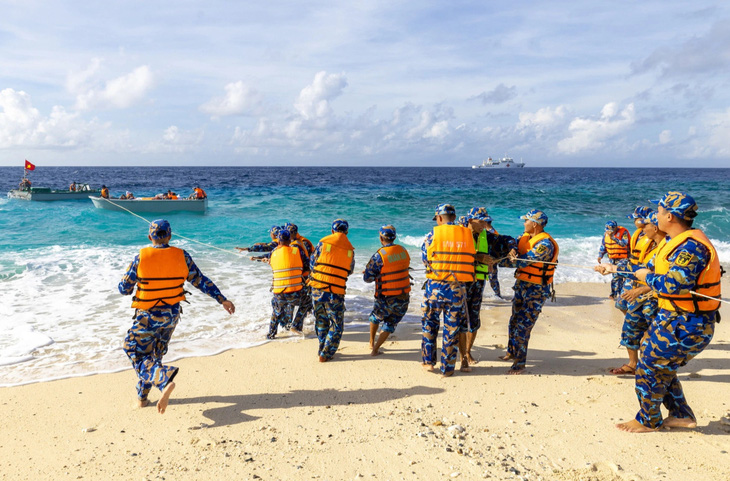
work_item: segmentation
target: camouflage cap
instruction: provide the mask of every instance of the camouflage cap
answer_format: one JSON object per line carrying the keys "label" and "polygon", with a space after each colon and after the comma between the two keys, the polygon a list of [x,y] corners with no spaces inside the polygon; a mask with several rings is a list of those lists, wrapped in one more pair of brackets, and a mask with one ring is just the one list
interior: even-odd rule
{"label": "camouflage cap", "polygon": [[645,224],[651,224],[658,227],[658,218],[656,212],[652,211],[651,210],[645,218]]}
{"label": "camouflage cap", "polygon": [[349,229],[349,225],[347,221],[343,219],[336,219],[332,224],[332,231],[347,234]]}
{"label": "camouflage cap", "polygon": [[525,215],[520,217],[521,219],[528,220],[532,221],[542,226],[546,226],[548,222],[548,216],[543,212],[537,209],[529,210]]}
{"label": "camouflage cap", "polygon": [[298,226],[292,223],[286,223],[283,225],[284,229],[288,230],[292,236],[296,236],[298,232]]}
{"label": "camouflage cap", "polygon": [[474,207],[467,213],[467,219],[469,220],[473,219],[487,222],[492,221],[488,214],[486,207]]}
{"label": "camouflage cap", "polygon": [[281,241],[287,241],[291,239],[291,235],[289,230],[285,229],[280,229],[280,230],[277,235],[277,239]]}
{"label": "camouflage cap", "polygon": [[605,226],[605,230],[608,231],[612,231],[612,230],[617,228],[618,226],[617,222],[613,220],[606,222]]}
{"label": "camouflage cap", "polygon": [[272,225],[269,230],[269,234],[273,236],[278,236],[278,234],[281,230],[282,229],[281,226],[276,225]]}
{"label": "camouflage cap", "polygon": [[389,240],[395,240],[396,236],[396,228],[392,225],[384,225],[380,228],[379,233],[379,235],[383,237],[384,239]]}
{"label": "camouflage cap", "polygon": [[650,200],[651,203],[659,205],[672,214],[685,220],[693,220],[697,215],[697,211],[698,207],[694,199],[687,194],[676,191],[670,191],[658,200]]}
{"label": "camouflage cap", "polygon": [[150,238],[156,240],[160,240],[165,239],[171,236],[171,227],[169,223],[166,219],[159,219],[151,222],[149,226],[149,234]]}
{"label": "camouflage cap", "polygon": [[439,204],[436,209],[435,212],[433,220],[436,220],[436,217],[440,215],[455,215],[455,209],[453,205],[446,203],[442,204]]}
{"label": "camouflage cap", "polygon": [[468,227],[468,221],[467,216],[460,216],[456,222],[456,224],[460,225],[464,227]]}
{"label": "camouflage cap", "polygon": [[651,211],[653,210],[648,207],[642,206],[637,206],[632,214],[627,215],[628,220],[629,219],[645,219]]}

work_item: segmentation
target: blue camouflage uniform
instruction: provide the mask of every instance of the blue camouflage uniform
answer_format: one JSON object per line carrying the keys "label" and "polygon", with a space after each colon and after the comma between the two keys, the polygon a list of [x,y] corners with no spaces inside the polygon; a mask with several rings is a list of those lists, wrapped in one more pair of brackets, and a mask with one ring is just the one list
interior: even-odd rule
{"label": "blue camouflage uniform", "polygon": [[[315,321],[315,329],[319,341],[318,354],[326,360],[333,358],[339,346],[344,328],[345,296],[333,293],[329,291],[312,288],[311,292]],[[349,226],[346,221],[337,218],[332,225],[332,231],[347,233]],[[310,271],[315,269],[323,244],[319,242],[310,258]],[[354,271],[355,262],[354,255],[350,267],[350,272]]]}
{"label": "blue camouflage uniform", "polygon": [[[273,293],[271,302],[272,312],[267,339],[274,339],[280,326],[287,330],[292,329],[292,324],[294,308],[300,305],[303,288],[301,290],[294,292]],[[309,260],[303,249],[299,247],[298,251],[303,267],[308,265]],[[288,230],[287,235],[283,235],[284,230],[278,234],[278,239],[290,239]]]}
{"label": "blue camouflage uniform", "polygon": [[[373,308],[369,318],[370,323],[377,325],[383,324],[381,328],[383,332],[393,333],[397,325],[402,319],[406,313],[409,305],[410,297],[409,292],[395,296],[376,295]],[[363,276],[364,282],[369,283],[375,282],[379,275],[383,267],[383,261],[379,252],[376,252],[369,261],[365,269]],[[388,247],[394,245],[394,242],[390,242],[382,247]]]}
{"label": "blue camouflage uniform", "polygon": [[[291,326],[294,330],[302,331],[305,317],[313,310],[313,304],[311,294],[311,288],[305,283],[301,292],[299,304]],[[314,247],[312,243],[298,233],[298,226],[292,223],[287,223],[283,226],[290,232],[292,240],[292,245],[297,244],[303,246],[308,261],[304,265],[305,280],[309,273],[309,259],[314,251]]]}
{"label": "blue camouflage uniform", "polygon": [[[681,312],[659,309],[655,318],[649,327],[647,338],[642,344],[636,375],[636,392],[641,407],[635,419],[645,426],[652,428],[660,428],[663,422],[660,408],[663,403],[671,416],[682,419],[687,418],[695,419],[694,413],[686,401],[681,384],[677,376],[677,369],[685,365],[709,344],[714,334],[715,323],[718,319],[717,311],[705,313]],[[668,257],[671,266],[665,275],[647,274],[646,282],[656,294],[679,294],[696,289],[698,276],[706,268],[711,255],[707,247],[693,239],[689,238]],[[696,216],[697,205],[689,195],[670,191],[660,201],[653,201],[673,214],[689,220]],[[654,270],[655,259],[648,263],[649,270]]]}
{"label": "blue camouflage uniform", "polygon": [[[510,318],[508,330],[509,336],[507,352],[513,359],[512,370],[521,370],[525,368],[527,351],[530,335],[545,302],[552,294],[553,284],[544,285],[516,279],[514,287],[514,296],[512,302],[512,313]],[[551,261],[555,252],[552,242],[548,239],[542,239],[530,250],[513,262],[507,260],[501,262],[503,266],[520,268],[528,266],[533,263],[528,261]],[[532,220],[544,226],[547,224],[547,217],[542,211],[532,210],[521,218]]]}
{"label": "blue camouflage uniform", "polygon": [[[621,302],[620,295],[623,290],[623,286],[625,277],[617,274],[613,274],[611,282],[611,297],[613,297],[617,308],[621,310],[625,310],[625,303]],[[607,253],[607,249],[605,245],[605,235],[602,239],[598,255],[599,259],[602,259]],[[625,237],[620,239],[616,238],[617,244],[624,247],[629,245],[630,240],[630,236]],[[609,263],[616,265],[625,265],[628,261],[628,259],[609,259]],[[619,225],[614,221],[610,221],[606,223],[606,230],[617,227]]]}
{"label": "blue camouflage uniform", "polygon": [[[255,252],[264,253],[264,255],[256,257],[255,259],[260,261],[261,260],[270,258],[272,252],[278,245],[278,241],[273,240],[269,242],[256,243],[247,248],[249,252]],[[274,225],[269,230],[269,234],[274,236],[278,236],[279,232],[281,232],[282,228],[283,227]]]}
{"label": "blue camouflage uniform", "polygon": [[[490,284],[491,288],[497,297],[501,298],[501,288],[499,283],[498,272],[498,265],[496,264],[490,268],[489,279]],[[496,230],[492,227],[487,229],[487,233],[498,235]],[[493,257],[501,257],[499,254]],[[488,222],[492,222],[491,217]]]}
{"label": "blue camouflage uniform", "polygon": [[[139,401],[146,400],[149,392],[154,385],[162,392],[178,373],[178,367],[162,365],[162,358],[167,352],[168,344],[182,313],[179,303],[172,305],[155,307],[149,310],[135,309],[133,325],[128,331],[124,340],[123,349],[129,358],[138,376],[137,393]],[[184,252],[185,261],[189,271],[187,281],[204,293],[213,298],[220,304],[227,300],[212,281],[202,274],[188,253]],[[136,255],[118,286],[119,292],[124,295],[132,294],[137,283],[137,270],[139,263],[139,255]],[[160,249],[168,247],[167,244],[153,246]],[[150,226],[156,226],[161,222],[156,220]]]}

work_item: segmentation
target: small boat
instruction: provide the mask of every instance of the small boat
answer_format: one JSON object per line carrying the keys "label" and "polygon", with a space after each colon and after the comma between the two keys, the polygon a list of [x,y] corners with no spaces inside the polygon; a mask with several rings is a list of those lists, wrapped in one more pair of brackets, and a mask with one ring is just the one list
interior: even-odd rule
{"label": "small boat", "polygon": [[520,160],[519,163],[512,158],[506,156],[501,159],[497,159],[493,160],[490,156],[488,159],[482,161],[481,165],[472,165],[472,169],[491,168],[524,168],[525,163]]}
{"label": "small boat", "polygon": [[77,184],[76,191],[68,190],[56,190],[45,187],[31,187],[20,189],[14,189],[8,192],[7,197],[32,201],[53,201],[76,200],[85,200],[92,194],[99,194],[100,190],[93,189],[87,184]]}
{"label": "small boat", "polygon": [[95,207],[101,209],[116,211],[130,211],[136,213],[167,213],[181,211],[201,213],[205,213],[207,209],[207,198],[201,199],[156,199],[153,197],[145,197],[130,199],[107,199],[97,196],[89,196]]}

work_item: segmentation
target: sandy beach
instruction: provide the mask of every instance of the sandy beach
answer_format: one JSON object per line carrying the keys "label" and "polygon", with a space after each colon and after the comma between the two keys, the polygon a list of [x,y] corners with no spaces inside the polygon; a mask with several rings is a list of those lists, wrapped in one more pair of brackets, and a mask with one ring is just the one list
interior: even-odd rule
{"label": "sandy beach", "polygon": [[[376,359],[369,355],[367,332],[346,329],[339,352],[331,363],[317,363],[315,335],[297,342],[276,341],[254,348],[227,352],[213,357],[185,359],[173,363],[181,368],[167,413],[159,415],[154,405],[160,393],[154,392],[150,408],[134,409],[134,371],[92,376],[0,389],[0,479],[213,479],[223,476],[230,479],[400,480],[404,479],[641,480],[724,480],[730,472],[730,378],[728,357],[730,312],[725,305],[721,312],[726,321],[718,324],[712,344],[679,373],[684,389],[699,421],[695,430],[674,429],[650,434],[628,434],[615,429],[614,423],[633,418],[638,408],[632,376],[610,376],[608,368],[620,366],[626,359],[625,349],[618,346],[622,316],[609,302],[607,284],[564,284],[557,286],[557,303],[547,303],[531,338],[526,375],[506,376],[509,365],[497,360],[507,342],[508,302],[485,300],[474,356],[480,360],[470,374],[457,373],[448,380],[422,370],[420,363],[420,325],[402,323]],[[416,291],[412,302],[420,302],[420,292]]]}

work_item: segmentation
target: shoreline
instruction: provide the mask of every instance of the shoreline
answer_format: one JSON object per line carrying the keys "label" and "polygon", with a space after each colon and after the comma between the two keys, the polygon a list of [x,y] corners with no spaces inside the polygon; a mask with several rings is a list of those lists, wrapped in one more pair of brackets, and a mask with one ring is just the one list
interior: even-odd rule
{"label": "shoreline", "polygon": [[[160,416],[154,407],[160,393],[153,391],[151,407],[133,410],[135,377],[132,370],[1,388],[0,421],[5,435],[0,440],[0,479],[201,479],[224,475],[237,479],[468,479],[591,480],[598,481],[720,479],[730,470],[730,426],[722,424],[730,408],[727,396],[729,335],[721,322],[709,347],[680,372],[680,379],[698,420],[698,428],[639,435],[620,432],[612,424],[632,418],[638,408],[632,377],[607,375],[606,370],[625,362],[625,349],[617,348],[622,317],[606,298],[608,285],[560,284],[556,303],[547,302],[530,339],[526,375],[505,376],[509,364],[496,360],[505,344],[511,303],[484,299],[481,328],[473,351],[479,362],[470,374],[457,373],[448,380],[422,370],[420,363],[420,325],[400,324],[377,358],[370,357],[366,331],[346,328],[340,349],[332,362],[317,363],[315,337],[296,342],[271,342],[252,348],[228,350],[215,356],[185,358],[173,363],[181,369],[167,412]],[[723,305],[722,316],[730,320],[730,311]]]}

